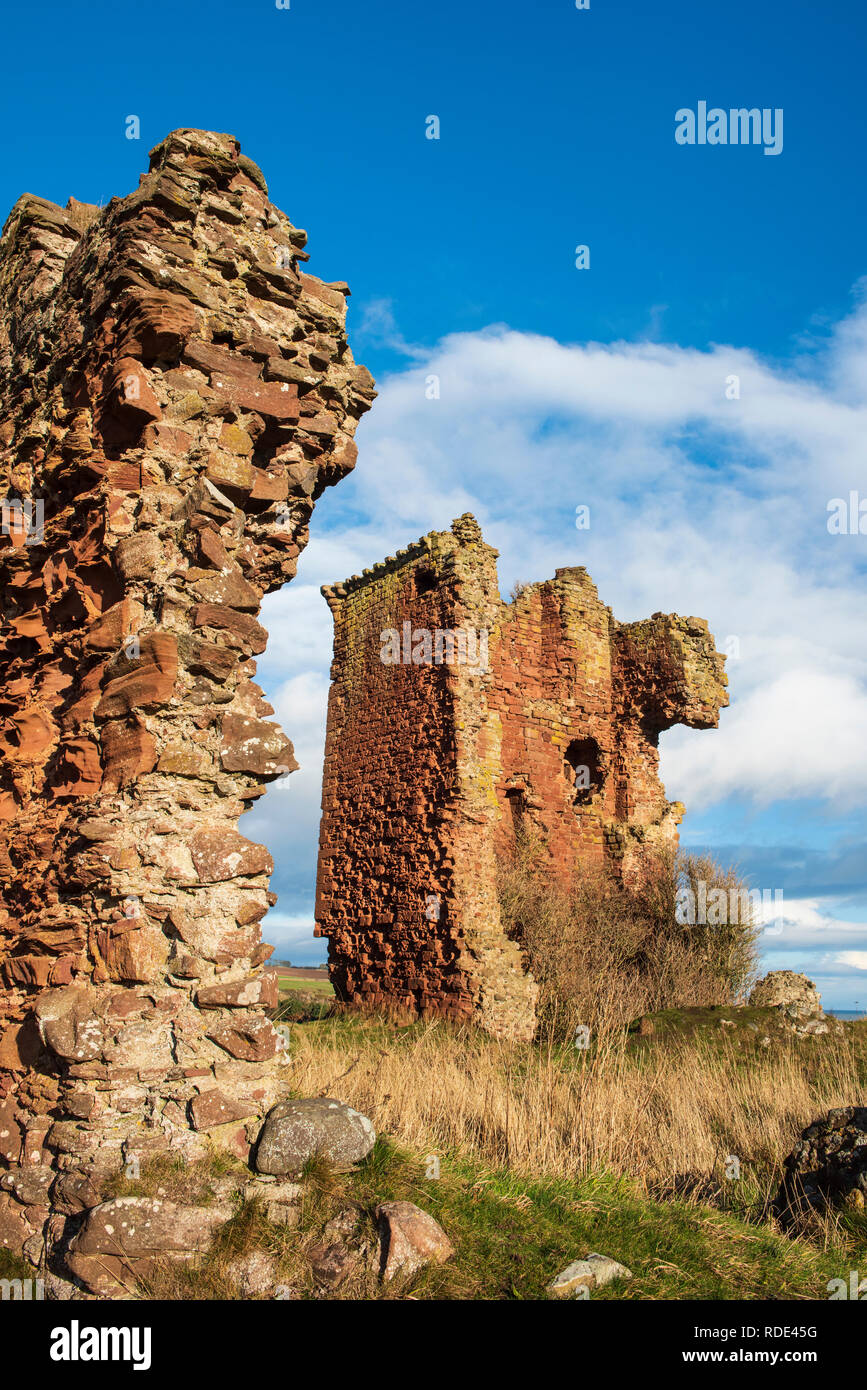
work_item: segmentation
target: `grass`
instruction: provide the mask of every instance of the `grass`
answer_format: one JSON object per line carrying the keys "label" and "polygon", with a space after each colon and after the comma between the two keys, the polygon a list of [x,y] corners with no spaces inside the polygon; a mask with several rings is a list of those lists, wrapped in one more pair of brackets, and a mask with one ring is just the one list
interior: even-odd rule
{"label": "grass", "polygon": [[453,1298],[542,1299],[553,1276],[568,1263],[594,1250],[612,1255],[632,1270],[634,1280],[618,1282],[595,1293],[594,1299],[693,1299],[822,1297],[828,1280],[841,1274],[840,1258],[806,1250],[773,1233],[756,1231],[735,1218],[682,1202],[649,1200],[632,1181],[601,1174],[578,1181],[559,1179],[523,1180],[508,1170],[482,1171],[476,1164],[443,1163],[439,1181],[425,1181],[408,1165],[379,1178],[379,1190],[417,1202],[440,1221],[459,1250],[454,1264],[430,1271],[424,1284],[429,1295]]}
{"label": "grass", "polygon": [[[104,1195],[146,1195],[202,1204],[231,1202],[235,1210],[200,1269],[166,1264],[142,1285],[143,1298],[238,1299],[229,1268],[240,1255],[262,1249],[275,1261],[275,1279],[299,1299],[540,1300],[561,1268],[595,1250],[627,1264],[635,1277],[593,1292],[596,1300],[824,1300],[829,1281],[867,1267],[867,1216],[827,1213],[794,1234],[780,1230],[771,1208],[785,1158],[802,1127],[833,1106],[864,1102],[867,1079],[867,1021],[845,1023],[841,1034],[798,1039],[757,1010],[715,1006],[663,1010],[647,1024],[592,1036],[586,1049],[550,1037],[534,1044],[502,1044],[479,1032],[441,1023],[394,1024],[386,1018],[332,1010],[321,1017],[322,1004],[291,1028],[291,1087],[297,1096],[332,1095],[369,1115],[380,1137],[369,1159],[351,1174],[336,1174],[321,1156],[308,1163],[297,1226],[274,1226],[258,1201],[243,1198],[251,1176],[245,1164],[223,1152],[195,1165],[162,1159],[144,1166],[139,1180],[118,1176]],[[407,1282],[383,1286],[377,1278],[375,1208],[389,1198],[411,1200],[439,1220],[457,1250],[448,1264],[423,1270]],[[311,1264],[316,1248],[330,1241],[328,1224],[348,1209],[355,1213],[358,1265],[335,1290],[317,1287]],[[24,1271],[0,1255],[0,1278]],[[740,1178],[730,1176],[731,1156],[739,1159]]]}
{"label": "grass", "polygon": [[[456,1248],[449,1263],[423,1270],[407,1281],[381,1286],[372,1260],[364,1263],[328,1298],[340,1300],[545,1300],[548,1283],[566,1264],[595,1250],[611,1255],[632,1269],[633,1280],[621,1280],[593,1293],[593,1300],[819,1300],[827,1298],[827,1283],[857,1267],[857,1248],[824,1250],[701,1204],[649,1198],[633,1180],[602,1173],[580,1179],[523,1177],[508,1169],[490,1169],[461,1157],[441,1155],[438,1179],[429,1177],[429,1156],[414,1154],[381,1137],[369,1159],[350,1175],[337,1175],[320,1159],[307,1174],[299,1227],[288,1230],[270,1225],[257,1203],[245,1203],[221,1232],[202,1270],[166,1266],[143,1289],[144,1297],[181,1299],[238,1298],[227,1272],[231,1261],[255,1248],[268,1251],[277,1263],[277,1280],[302,1300],[320,1298],[309,1265],[310,1251],[324,1240],[326,1223],[350,1205],[357,1208],[360,1242],[375,1246],[374,1210],[379,1201],[403,1199],[414,1202],[439,1220]],[[867,1254],[867,1229],[860,1249]]]}
{"label": "grass", "polygon": [[326,975],[321,979],[312,979],[279,972],[278,976],[279,996],[279,1006],[273,1017],[276,1022],[291,1023],[302,1021],[315,1021],[327,1017],[334,1000],[334,989]]}
{"label": "grass", "polygon": [[[621,1261],[634,1274],[591,1294],[597,1301],[825,1300],[829,1281],[867,1267],[867,1218],[829,1215],[794,1236],[779,1229],[770,1207],[784,1157],[802,1125],[834,1104],[858,1100],[867,1074],[867,1022],[846,1024],[842,1036],[799,1040],[776,1033],[771,1047],[751,1054],[760,1020],[744,1010],[734,1036],[718,1022],[738,1010],[699,1008],[665,1011],[653,1018],[654,1031],[594,1039],[586,1051],[557,1043],[505,1046],[477,1032],[440,1024],[395,1025],[386,1019],[345,1013],[292,1026],[293,1088],[300,1095],[330,1094],[367,1112],[380,1134],[371,1156],[352,1173],[338,1174],[318,1155],[305,1168],[298,1224],[272,1225],[261,1202],[247,1199],[252,1177],[246,1165],[222,1151],[194,1164],[161,1157],[144,1166],[138,1180],[118,1174],[103,1196],[142,1195],[201,1205],[230,1204],[234,1211],[199,1268],[164,1262],[140,1286],[142,1299],[236,1300],[242,1297],[231,1272],[234,1261],[256,1250],[270,1256],[283,1295],[299,1300],[535,1301],[547,1299],[547,1285],[568,1264],[595,1250]],[[437,1219],[456,1248],[452,1260],[386,1286],[378,1280],[376,1206],[394,1198],[412,1201]],[[357,1265],[336,1289],[318,1286],[311,1266],[317,1250],[332,1239],[328,1224],[352,1212]],[[33,1277],[30,1267],[0,1251],[0,1278]],[[726,1158],[734,1152],[743,1160],[740,1180],[726,1179]]]}
{"label": "grass", "polygon": [[210,1205],[223,1196],[224,1191],[230,1193],[239,1191],[251,1177],[249,1166],[225,1150],[215,1149],[209,1157],[191,1163],[182,1158],[165,1155],[159,1156],[142,1166],[140,1177],[131,1179],[123,1169],[103,1183],[102,1188],[103,1200],[124,1196],[158,1197],[175,1202],[206,1206]]}
{"label": "grass", "polygon": [[414,1151],[458,1154],[492,1169],[509,1169],[526,1178],[584,1178],[602,1172],[634,1179],[648,1194],[694,1191],[700,1195],[723,1184],[728,1155],[740,1159],[739,1211],[765,1209],[779,1184],[781,1165],[802,1128],[831,1107],[863,1102],[867,1077],[867,1022],[845,1024],[843,1034],[801,1039],[777,1030],[763,1049],[759,1033],[721,1028],[715,1010],[702,1028],[683,1010],[679,1029],[671,1019],[648,1039],[627,1031],[593,1040],[586,1051],[555,1042],[519,1045],[499,1043],[478,1032],[432,1023],[395,1028],[382,1019],[337,1014],[293,1029],[293,1084],[298,1095],[332,1094],[368,1114],[377,1129]]}
{"label": "grass", "polygon": [[334,997],[333,987],[327,977],[320,981],[307,978],[299,978],[286,975],[278,975],[278,983],[280,992],[297,991],[312,994],[320,994],[327,997]]}
{"label": "grass", "polygon": [[[204,1270],[166,1269],[150,1284],[146,1297],[238,1298],[227,1272],[229,1262],[247,1249],[266,1249],[277,1262],[277,1279],[301,1299],[539,1300],[560,1268],[595,1249],[626,1264],[635,1276],[593,1293],[597,1300],[826,1300],[828,1282],[867,1265],[867,1218],[826,1213],[795,1236],[778,1228],[771,1206],[785,1158],[802,1126],[829,1108],[862,1098],[867,1074],[867,1022],[849,1023],[839,1037],[797,1039],[776,1029],[768,1049],[756,1045],[757,1031],[774,1022],[749,1011],[714,1007],[664,1011],[653,1018],[654,1032],[596,1039],[586,1051],[555,1043],[505,1046],[477,1032],[439,1024],[395,1025],[384,1018],[341,1013],[293,1027],[293,1089],[299,1095],[329,1094],[369,1114],[380,1135],[371,1157],[352,1174],[336,1175],[322,1158],[312,1161],[305,1174],[299,1226],[290,1230],[271,1226],[257,1204],[239,1204],[237,1217],[222,1231]],[[447,1265],[425,1269],[406,1284],[380,1286],[374,1265],[376,1205],[391,1198],[411,1200],[438,1219],[457,1249]],[[314,1248],[328,1241],[327,1223],[350,1205],[358,1214],[356,1243],[369,1251],[343,1285],[326,1292],[317,1288],[309,1261]],[[180,1185],[208,1180],[206,1169],[176,1174]],[[732,1154],[741,1161],[741,1178],[726,1176]],[[720,1028],[720,1017],[735,1017],[736,1030]],[[234,1161],[222,1158],[224,1184]]]}
{"label": "grass", "polygon": [[31,1280],[37,1277],[37,1272],[31,1264],[21,1256],[17,1256],[7,1249],[0,1247],[0,1279],[26,1279]]}

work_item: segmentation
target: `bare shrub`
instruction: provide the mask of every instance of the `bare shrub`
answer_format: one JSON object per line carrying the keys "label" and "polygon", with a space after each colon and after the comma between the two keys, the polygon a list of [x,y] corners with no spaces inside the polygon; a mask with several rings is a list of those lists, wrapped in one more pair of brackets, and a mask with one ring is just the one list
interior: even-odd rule
{"label": "bare shrub", "polygon": [[624,1026],[639,1015],[665,1008],[727,1004],[742,996],[755,974],[757,925],[750,900],[739,896],[738,920],[715,925],[677,921],[678,892],[699,885],[740,893],[743,887],[736,873],[707,858],[659,856],[645,884],[636,893],[627,890],[602,869],[581,869],[567,888],[552,880],[543,842],[531,832],[519,834],[515,853],[500,864],[500,901],[506,930],[521,943],[540,988],[539,1019],[559,1037],[583,1023],[597,1036]]}

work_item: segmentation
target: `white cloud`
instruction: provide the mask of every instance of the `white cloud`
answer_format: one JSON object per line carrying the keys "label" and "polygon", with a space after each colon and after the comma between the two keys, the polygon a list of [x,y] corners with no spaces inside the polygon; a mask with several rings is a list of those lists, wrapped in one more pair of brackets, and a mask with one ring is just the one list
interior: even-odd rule
{"label": "white cloud", "polygon": [[[867,309],[859,308],[819,355],[788,368],[765,363],[748,350],[717,346],[705,352],[652,343],[569,345],[503,328],[448,337],[420,364],[386,379],[375,407],[360,429],[361,460],[344,497],[356,514],[376,519],[376,535],[351,534],[356,570],[465,510],[473,510],[501,555],[501,586],[551,575],[559,565],[585,563],[616,616],[626,621],[661,609],[706,615],[719,640],[738,638],[741,656],[728,664],[732,708],[723,714],[720,734],[677,733],[665,739],[662,766],[671,794],[698,805],[735,795],[760,802],[794,795],[863,801],[867,753],[867,607],[862,600],[867,537],[828,535],[827,502],[862,481],[867,402],[853,387],[867,378]],[[591,530],[575,531],[575,506],[590,505]],[[423,386],[431,371],[440,377],[440,400],[427,400]],[[725,382],[734,373],[740,378],[740,400],[726,399]],[[388,531],[392,543],[384,550],[380,532]]]}
{"label": "white cloud", "polygon": [[318,963],[324,956],[324,945],[313,937],[313,919],[311,914],[300,913],[296,914],[283,913],[271,910],[263,921],[263,938],[275,947],[272,957],[274,961],[289,959],[299,965],[311,960]]}
{"label": "white cloud", "polygon": [[822,952],[822,958],[842,959],[842,954],[852,953],[852,948],[864,940],[867,929],[867,923],[843,921],[821,907],[817,899],[785,899],[779,911],[779,923],[783,930],[776,935],[773,928],[764,931],[761,938],[762,947],[766,954],[783,951]]}
{"label": "white cloud", "polygon": [[849,966],[856,970],[865,972],[865,979],[867,979],[867,950],[854,950],[841,952],[836,958],[836,964],[843,966]]}
{"label": "white cloud", "polygon": [[867,923],[840,920],[813,899],[791,899],[783,903],[778,934],[773,928],[763,931],[760,940],[763,971],[789,969],[806,974],[818,987],[825,1008],[851,1008],[857,998],[862,1006],[867,1000],[867,951],[863,947],[867,932]]}
{"label": "white cloud", "polygon": [[[719,643],[737,637],[741,656],[728,662],[731,702],[716,733],[674,729],[663,737],[661,767],[668,794],[698,809],[733,798],[745,806],[805,797],[836,811],[864,803],[867,783],[867,537],[828,535],[827,501],[859,487],[867,495],[867,304],[861,303],[827,340],[788,364],[768,362],[746,348],[715,345],[704,351],[657,343],[568,344],[502,327],[448,337],[430,351],[404,343],[385,305],[373,306],[367,326],[409,358],[409,367],[379,382],[379,398],[359,429],[360,458],[354,474],[320,499],[296,583],[266,600],[263,617],[272,637],[259,669],[304,769],[262,801],[249,819],[272,849],[312,861],[315,852],[324,723],[332,628],[318,585],[358,572],[431,529],[443,529],[461,512],[471,509],[500,553],[500,586],[551,576],[557,567],[585,563],[616,617],[626,621],[661,610],[706,616]],[[590,505],[591,530],[575,530],[575,507]],[[432,372],[440,378],[440,399],[428,400],[424,383]],[[740,378],[740,399],[726,399],[726,380]],[[312,862],[295,869],[312,881]]]}
{"label": "white cloud", "polygon": [[673,730],[665,741],[662,768],[670,794],[681,795],[695,808],[727,798],[749,796],[762,803],[794,797],[822,797],[852,803],[863,800],[867,777],[867,695],[862,685],[850,674],[824,672],[817,667],[795,668],[752,688],[721,717],[720,730],[702,737],[700,748],[695,745],[696,735],[690,730]]}

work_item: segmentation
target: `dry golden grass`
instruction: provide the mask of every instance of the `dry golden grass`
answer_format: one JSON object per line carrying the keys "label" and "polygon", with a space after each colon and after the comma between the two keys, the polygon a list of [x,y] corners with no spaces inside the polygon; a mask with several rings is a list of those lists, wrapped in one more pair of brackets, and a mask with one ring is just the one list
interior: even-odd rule
{"label": "dry golden grass", "polygon": [[[756,1202],[779,1180],[779,1168],[800,1129],[830,1106],[854,1103],[860,1094],[854,1029],[844,1036],[800,1041],[778,1030],[766,1052],[742,1026],[736,1038],[711,1025],[636,1049],[626,1033],[630,1019],[668,1007],[706,1009],[742,998],[755,973],[757,927],[750,913],[723,927],[682,925],[675,911],[679,886],[700,881],[730,890],[741,887],[736,874],[707,859],[660,859],[657,871],[636,895],[602,875],[583,874],[566,888],[551,879],[543,841],[524,836],[501,867],[500,902],[507,927],[522,943],[539,984],[543,1040],[532,1045],[501,1044],[474,1031],[441,1024],[403,1029],[339,1016],[300,1031],[295,1081],[299,1094],[333,1094],[369,1115],[378,1129],[419,1152],[462,1154],[489,1167],[505,1166],[532,1176],[576,1177],[603,1171],[637,1178],[650,1190],[702,1193],[724,1180],[727,1156],[737,1155]],[[590,1030],[591,1046],[584,1052],[574,1046],[577,1025]]]}
{"label": "dry golden grass", "polygon": [[[522,1178],[583,1179],[602,1174],[635,1180],[648,1197],[677,1196],[696,1203],[709,1202],[757,1221],[769,1216],[785,1160],[802,1128],[832,1107],[864,1102],[867,1073],[867,1025],[850,1025],[841,1033],[797,1040],[771,1011],[736,1009],[755,976],[757,925],[750,910],[722,926],[682,925],[675,910],[678,891],[687,882],[740,890],[738,875],[708,859],[660,859],[657,872],[638,894],[586,873],[565,889],[547,871],[544,843],[525,839],[501,869],[501,903],[506,925],[522,943],[540,986],[541,1041],[514,1045],[444,1023],[405,1025],[340,1013],[295,1029],[293,1085],[299,1095],[332,1095],[369,1115],[377,1130],[414,1153],[469,1160],[485,1171],[508,1170]],[[666,1009],[654,1032],[637,1039],[629,1021]],[[817,1234],[825,1244],[836,1239],[831,1216]],[[583,1030],[588,1047],[576,1047],[576,1026]],[[739,1161],[739,1178],[732,1178],[732,1157]]]}
{"label": "dry golden grass", "polygon": [[864,1102],[863,1045],[851,1025],[843,1036],[800,1040],[777,1037],[769,1050],[749,1055],[725,1034],[635,1049],[624,1032],[608,1035],[585,1053],[557,1044],[511,1045],[438,1023],[396,1030],[373,1020],[355,1022],[339,1016],[295,1031],[293,1084],[301,1095],[331,1094],[368,1114],[376,1128],[420,1153],[466,1155],[490,1167],[507,1167],[527,1175],[572,1177],[605,1171],[636,1178],[649,1192],[676,1191],[706,1196],[708,1184],[721,1184],[728,1155],[738,1156],[745,1186],[771,1197],[783,1161],[801,1128],[830,1107]]}

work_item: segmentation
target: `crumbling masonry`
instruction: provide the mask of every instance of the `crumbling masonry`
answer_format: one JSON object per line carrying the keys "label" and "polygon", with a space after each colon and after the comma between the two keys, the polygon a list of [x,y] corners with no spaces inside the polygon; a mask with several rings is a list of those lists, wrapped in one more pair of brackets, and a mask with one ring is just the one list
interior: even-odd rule
{"label": "crumbling masonry", "polygon": [[325,762],[316,919],[318,933],[328,937],[331,978],[340,997],[358,1007],[386,1006],[407,1015],[474,1020],[497,1035],[527,1038],[534,1032],[536,989],[519,947],[501,927],[496,886],[496,857],[513,846],[518,827],[535,828],[546,846],[552,873],[566,879],[583,865],[605,865],[629,887],[637,886],[659,852],[674,847],[683,806],[668,802],[658,775],[658,735],[675,724],[713,728],[727,699],[724,663],[703,620],[659,614],[641,622],[617,623],[583,568],[560,569],[553,580],[526,586],[509,605],[499,598],[495,550],[485,544],[475,518],[463,516],[445,534],[435,532],[369,571],[323,590],[333,615],[335,634]]}
{"label": "crumbling masonry", "polygon": [[136,192],[101,209],[71,200],[65,209],[25,194],[9,214],[0,246],[0,464],[2,468],[0,760],[0,1169],[0,1246],[37,1256],[42,1240],[59,1241],[67,1218],[98,1200],[103,1176],[164,1149],[194,1157],[207,1135],[245,1155],[267,1105],[287,1091],[282,1041],[266,1013],[277,997],[259,924],[269,905],[270,855],[237,832],[238,817],[294,759],[253,678],[267,635],[256,619],[262,596],[293,577],[316,497],[354,466],[356,422],[375,396],[369,372],[355,365],[344,334],[346,284],[325,284],[303,272],[305,235],[271,204],[263,176],[230,136],[180,129],[159,144]]}

